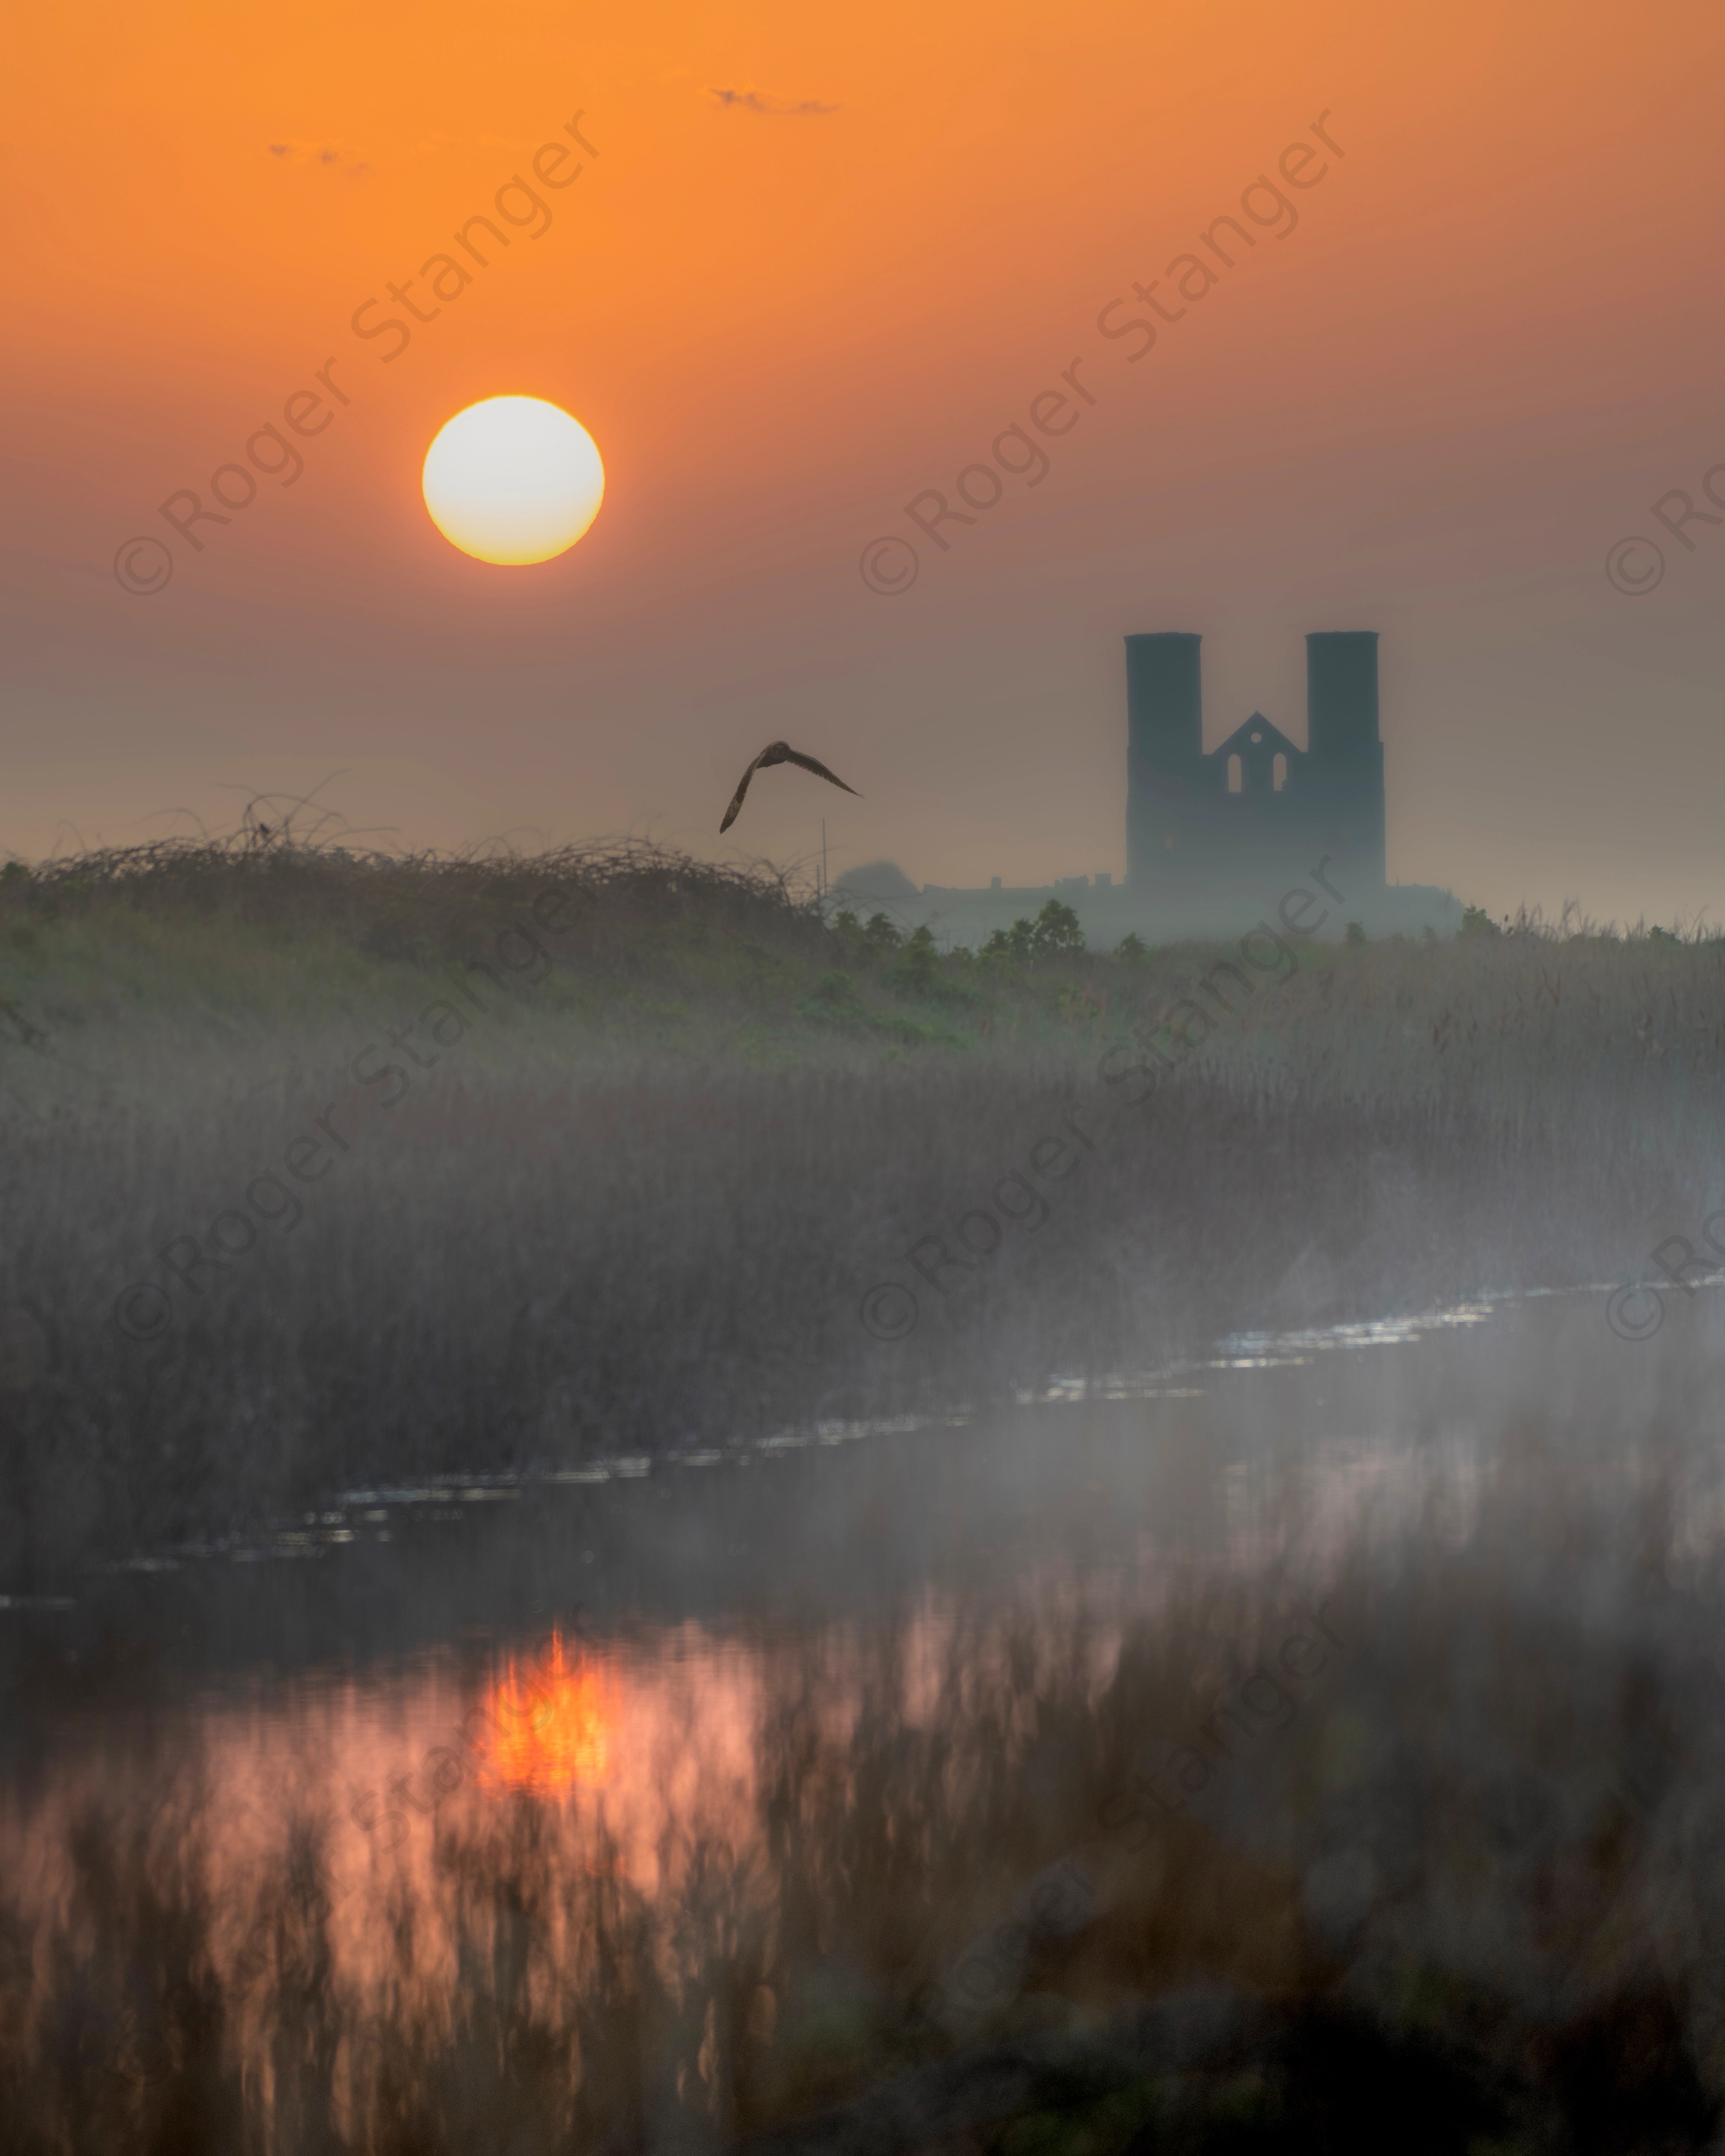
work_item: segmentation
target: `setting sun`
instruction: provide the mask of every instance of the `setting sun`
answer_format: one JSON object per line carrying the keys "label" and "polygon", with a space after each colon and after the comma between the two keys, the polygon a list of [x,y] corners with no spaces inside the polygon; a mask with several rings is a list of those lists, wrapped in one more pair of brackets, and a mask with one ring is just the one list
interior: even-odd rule
{"label": "setting sun", "polygon": [[564,552],[583,536],[597,516],[604,492],[604,470],[598,449],[586,429],[558,407],[538,398],[511,396],[489,399],[463,410],[440,430],[426,456],[423,475],[424,494],[431,518],[445,537],[466,553],[491,563],[516,566],[544,562]]}

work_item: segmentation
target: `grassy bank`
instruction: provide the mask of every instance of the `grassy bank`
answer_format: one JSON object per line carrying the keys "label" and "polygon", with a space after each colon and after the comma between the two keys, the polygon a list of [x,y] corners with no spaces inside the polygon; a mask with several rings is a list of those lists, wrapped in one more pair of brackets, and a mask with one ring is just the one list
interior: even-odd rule
{"label": "grassy bank", "polygon": [[1621,1278],[1666,1235],[1694,1239],[1720,1198],[1725,943],[1483,933],[1448,942],[1319,945],[1281,935],[1218,952],[1187,946],[1113,955],[1062,947],[1059,928],[988,953],[955,953],[822,910],[775,874],[722,871],[636,846],[487,860],[390,860],[257,843],[94,856],[0,880],[0,1064],[7,1232],[0,1268],[0,1584],[45,1583],[87,1556],[223,1530],[363,1481],[751,1440],[796,1419],[894,1413],[1154,1362],[1224,1327],[1355,1316],[1512,1285]]}

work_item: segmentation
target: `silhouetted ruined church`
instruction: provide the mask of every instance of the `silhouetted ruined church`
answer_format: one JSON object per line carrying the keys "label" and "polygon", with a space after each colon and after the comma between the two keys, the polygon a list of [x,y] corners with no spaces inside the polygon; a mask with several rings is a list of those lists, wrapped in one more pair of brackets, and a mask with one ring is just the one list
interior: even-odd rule
{"label": "silhouetted ruined church", "polygon": [[1260,886],[1282,872],[1295,879],[1326,854],[1337,865],[1337,880],[1354,894],[1384,889],[1385,803],[1378,712],[1376,632],[1343,631],[1307,635],[1307,748],[1303,751],[1256,711],[1208,755],[1203,748],[1199,635],[1179,632],[1127,636],[1128,733],[1127,860],[1130,889],[1139,898],[1188,898],[1221,887]]}
{"label": "silhouetted ruined church", "polygon": [[1119,885],[1110,872],[1056,878],[1049,887],[915,886],[893,862],[876,861],[847,873],[833,894],[840,903],[865,909],[885,907],[905,926],[928,922],[950,941],[976,941],[1034,914],[1051,897],[1073,907],[1093,943],[1113,943],[1127,931],[1155,937],[1238,935],[1261,919],[1279,893],[1312,886],[1312,871],[1327,857],[1324,935],[1334,939],[1353,923],[1373,934],[1454,933],[1462,909],[1450,892],[1431,886],[1386,884],[1384,762],[1379,735],[1376,632],[1343,631],[1307,635],[1307,747],[1303,750],[1257,711],[1209,753],[1204,752],[1199,634],[1181,632],[1127,636],[1127,879]]}

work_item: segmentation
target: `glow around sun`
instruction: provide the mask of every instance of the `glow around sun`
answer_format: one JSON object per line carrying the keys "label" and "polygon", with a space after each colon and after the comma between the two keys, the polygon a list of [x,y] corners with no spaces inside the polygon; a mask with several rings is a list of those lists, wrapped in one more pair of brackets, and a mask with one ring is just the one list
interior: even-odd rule
{"label": "glow around sun", "polygon": [[524,565],[550,560],[574,545],[594,521],[603,499],[605,472],[597,448],[584,428],[558,407],[538,398],[513,396],[490,398],[468,408],[447,423],[430,445],[422,473],[424,499],[434,523],[456,547],[480,560],[504,565]]}

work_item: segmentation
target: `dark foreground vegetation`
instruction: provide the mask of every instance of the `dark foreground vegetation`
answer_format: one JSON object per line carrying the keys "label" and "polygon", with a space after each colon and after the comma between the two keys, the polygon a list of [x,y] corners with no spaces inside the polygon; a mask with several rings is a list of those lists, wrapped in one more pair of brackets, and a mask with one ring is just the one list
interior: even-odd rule
{"label": "dark foreground vegetation", "polygon": [[362,1481],[748,1442],[794,1422],[897,1414],[1155,1363],[1234,1325],[1287,1324],[1404,1309],[1514,1285],[1620,1280],[1667,1235],[1696,1235],[1721,1193],[1725,942],[1538,931],[1378,945],[1264,937],[1245,947],[1074,950],[1057,915],[975,955],[824,911],[778,875],[717,870],[636,845],[470,860],[362,857],[255,832],[234,845],[176,844],[4,871],[0,891],[0,1588],[44,1589],[90,1558],[215,1537]]}
{"label": "dark foreground vegetation", "polygon": [[[1720,1475],[1707,1413],[1724,1345],[1715,1309],[1681,1360],[1640,1364],[1580,1306],[1545,1306],[1517,1368],[1484,1371],[1480,1398],[1407,1402],[1477,1419],[1474,1443],[1378,1448],[1403,1524],[1369,1512],[1332,1541],[1301,1461],[1278,1443],[1240,1466],[1275,1528],[1249,1564],[1240,1532],[1200,1561],[1189,1510],[1171,1531],[1170,1487],[1227,1446],[1178,1400],[1070,1433],[1068,1476],[1031,1448],[1049,1502],[1039,1537],[1068,1547],[1088,1517],[1087,1563],[1056,1580],[748,1635],[758,1684],[743,1778],[694,1698],[663,1759],[665,1812],[637,1816],[621,1788],[445,1803],[392,1851],[357,1832],[311,1691],[277,1700],[298,1738],[290,1770],[267,1788],[152,1722],[109,1732],[100,1773],[71,1749],[10,1823],[0,1917],[0,2110],[18,2156],[285,2150],[412,2156],[656,2150],[1109,2156],[1199,2151],[1672,2152],[1710,2147],[1725,2097],[1720,1594]],[[856,1447],[848,1488],[858,1564],[881,1557],[903,1517],[904,1465]],[[1113,1561],[1148,1532],[1171,1565],[1158,1607],[1110,1611]],[[258,1702],[238,1698],[221,1715],[246,1759]],[[620,1748],[646,1746],[624,1707]],[[626,1628],[598,1648],[628,1659]]]}

